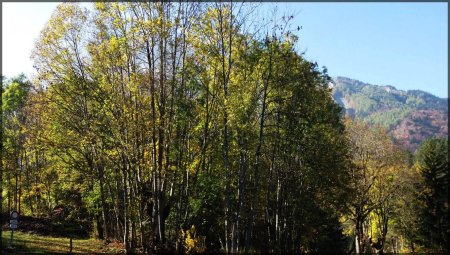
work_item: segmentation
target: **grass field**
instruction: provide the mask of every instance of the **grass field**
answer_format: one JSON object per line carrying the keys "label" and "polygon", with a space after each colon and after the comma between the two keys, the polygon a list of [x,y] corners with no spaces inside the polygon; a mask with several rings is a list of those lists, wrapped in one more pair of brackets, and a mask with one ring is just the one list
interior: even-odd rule
{"label": "grass field", "polygon": [[[49,254],[53,253],[64,254],[69,254],[69,244],[70,242],[69,238],[53,237],[42,236],[19,232],[18,231],[14,232],[14,239],[11,246],[10,239],[11,231],[3,231],[2,237],[3,245],[1,254]],[[97,254],[99,253],[116,254],[120,252],[119,250],[103,244],[101,240],[95,239],[73,239],[72,248],[72,253],[77,254]]]}

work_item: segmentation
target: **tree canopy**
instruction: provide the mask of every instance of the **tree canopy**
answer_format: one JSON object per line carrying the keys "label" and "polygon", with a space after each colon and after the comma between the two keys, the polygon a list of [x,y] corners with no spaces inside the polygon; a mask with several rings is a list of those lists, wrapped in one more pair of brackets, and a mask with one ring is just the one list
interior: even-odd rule
{"label": "tree canopy", "polygon": [[[3,142],[1,183],[6,195],[2,207],[32,215],[49,215],[62,208],[64,212],[59,220],[83,223],[94,221],[93,231],[100,239],[121,241],[125,251],[147,253],[170,252],[196,253],[207,252],[241,253],[252,252],[294,252],[305,253],[346,252],[352,248],[358,253],[396,247],[388,234],[388,228],[407,236],[399,217],[410,212],[397,198],[399,188],[409,187],[411,196],[417,190],[401,181],[412,170],[404,154],[396,148],[383,128],[373,128],[353,120],[344,120],[342,110],[332,99],[327,70],[308,60],[296,50],[298,35],[289,25],[293,16],[283,16],[272,25],[258,29],[250,28],[253,4],[235,3],[97,2],[91,11],[73,3],[60,4],[42,31],[32,55],[37,75],[32,81],[23,76],[8,80],[2,94]],[[441,208],[443,183],[448,183],[448,174],[444,176],[443,146],[430,144],[419,153],[416,165],[424,177],[423,187],[436,187],[431,193],[422,194],[424,213],[430,208]],[[432,241],[442,247],[444,239],[443,211],[425,217],[436,227]]]}

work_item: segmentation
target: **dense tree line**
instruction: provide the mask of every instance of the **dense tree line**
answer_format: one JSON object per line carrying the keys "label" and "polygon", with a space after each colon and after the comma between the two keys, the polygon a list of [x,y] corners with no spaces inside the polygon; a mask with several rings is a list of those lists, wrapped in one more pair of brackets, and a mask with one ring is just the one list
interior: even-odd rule
{"label": "dense tree line", "polygon": [[[222,252],[231,253],[268,251],[273,252],[367,252],[398,248],[388,238],[388,229],[394,225],[397,232],[418,246],[443,249],[449,222],[442,219],[449,206],[441,207],[443,183],[448,183],[448,176],[443,169],[443,153],[428,160],[428,156],[419,156],[417,165],[425,179],[437,167],[439,183],[433,192],[420,195],[425,214],[432,205],[443,209],[420,222],[437,226],[431,241],[436,247],[416,240],[402,221],[404,214],[417,215],[398,200],[397,191],[410,188],[412,198],[419,188],[406,181],[414,168],[392,143],[384,130],[343,118],[340,107],[332,101],[328,74],[296,52],[297,37],[289,25],[292,16],[285,16],[270,26],[252,28],[250,19],[254,6],[241,3],[95,3],[93,10],[86,10],[75,4],[60,4],[43,30],[32,55],[37,74],[31,82],[23,76],[8,80],[2,98],[3,150],[1,183],[6,196],[2,201],[3,208],[33,215],[49,214],[57,205],[66,208],[66,220],[94,220],[98,238],[121,241],[126,252]],[[437,183],[433,180],[420,182],[422,189]]]}

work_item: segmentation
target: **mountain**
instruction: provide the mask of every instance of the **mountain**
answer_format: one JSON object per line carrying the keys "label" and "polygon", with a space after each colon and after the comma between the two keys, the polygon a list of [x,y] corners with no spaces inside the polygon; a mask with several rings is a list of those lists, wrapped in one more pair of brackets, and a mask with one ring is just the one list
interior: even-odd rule
{"label": "mountain", "polygon": [[429,93],[418,90],[407,90],[409,91],[397,90],[395,87],[388,85],[379,86],[344,77],[335,77],[330,85],[333,90],[333,97],[335,101],[344,107],[346,115],[353,116],[370,124],[380,125],[386,127],[391,135],[394,141],[404,149],[414,152],[423,140],[433,136],[447,137],[448,133],[448,99],[439,98]]}

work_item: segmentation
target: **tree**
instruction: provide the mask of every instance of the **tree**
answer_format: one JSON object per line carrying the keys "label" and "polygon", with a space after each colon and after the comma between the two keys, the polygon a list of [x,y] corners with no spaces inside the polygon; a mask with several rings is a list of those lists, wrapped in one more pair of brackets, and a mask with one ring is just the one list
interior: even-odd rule
{"label": "tree", "polygon": [[34,176],[34,182],[27,177],[23,182],[27,195],[26,210],[48,212],[61,204],[72,209],[67,218],[95,220],[99,237],[122,242],[126,252],[194,251],[201,250],[231,253],[262,251],[321,252],[327,247],[342,248],[341,205],[348,198],[350,156],[340,107],[332,100],[327,71],[308,61],[294,49],[298,36],[287,26],[293,16],[285,16],[265,34],[247,30],[249,10],[244,4],[154,3],[96,3],[92,12],[72,3],[65,3],[59,6],[43,30],[33,53],[37,73],[36,86],[43,88],[27,98],[25,129],[26,175]]}
{"label": "tree", "polygon": [[419,229],[424,241],[423,245],[427,248],[433,250],[438,250],[442,252],[447,252],[449,230],[448,215],[448,182],[449,178],[448,171],[448,143],[447,139],[441,138],[433,138],[423,142],[416,155],[416,161],[415,166],[417,170],[423,178],[423,182],[418,191],[418,200],[424,204],[419,214]]}
{"label": "tree", "polygon": [[399,186],[399,177],[403,171],[407,168],[405,159],[402,153],[394,146],[385,129],[378,127],[374,127],[358,121],[347,119],[346,125],[352,158],[352,162],[351,187],[353,191],[353,195],[347,204],[351,219],[354,223],[355,247],[356,253],[371,251],[369,245],[375,242],[374,236],[372,232],[372,226],[376,226],[378,239],[377,250],[383,252],[385,242],[389,224],[389,220],[393,214],[393,209],[392,207],[396,197],[396,191]]}
{"label": "tree", "polygon": [[[1,118],[0,119],[0,215],[3,215],[3,139],[4,135],[3,108],[4,107],[1,107],[0,114]],[[5,83],[5,77],[2,75],[0,99],[1,105],[3,106],[3,94]],[[2,238],[0,238],[0,243],[0,247],[3,247]],[[2,228],[0,228],[0,237],[2,236]]]}
{"label": "tree", "polygon": [[421,202],[417,200],[417,187],[420,186],[421,180],[420,175],[416,170],[414,166],[414,156],[407,151],[408,162],[405,171],[401,171],[397,179],[397,189],[395,193],[396,199],[394,200],[393,211],[393,222],[392,227],[394,232],[402,236],[406,239],[407,247],[400,247],[400,252],[408,250],[413,253],[419,250],[417,245],[421,243],[420,240],[418,216],[421,208]]}
{"label": "tree", "polygon": [[25,106],[30,89],[31,89],[30,82],[26,80],[25,76],[23,74],[11,79],[6,87],[5,91],[2,95],[2,118],[4,122],[2,127],[4,136],[2,141],[4,152],[2,160],[7,170],[8,191],[7,195],[8,201],[8,211],[13,209],[16,210],[21,211],[21,189],[20,184],[25,160],[24,159],[24,145],[25,141],[24,130],[25,115],[23,110]]}

